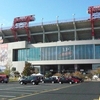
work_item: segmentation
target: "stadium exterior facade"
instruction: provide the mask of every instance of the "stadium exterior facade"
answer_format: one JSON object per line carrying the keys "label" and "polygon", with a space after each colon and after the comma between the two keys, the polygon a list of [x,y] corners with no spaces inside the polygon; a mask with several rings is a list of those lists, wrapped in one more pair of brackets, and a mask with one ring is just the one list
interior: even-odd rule
{"label": "stadium exterior facade", "polygon": [[45,72],[49,71],[58,72],[66,71],[71,72],[77,70],[86,72],[92,69],[96,69],[96,68],[100,67],[100,21],[99,19],[95,22],[94,27],[95,34],[93,38],[91,32],[91,24],[90,20],[86,19],[82,20],[78,20],[72,19],[74,20],[66,21],[60,21],[58,20],[54,22],[46,23],[32,24],[34,25],[30,24],[29,26],[31,38],[31,42],[29,43],[27,39],[27,35],[25,30],[23,28],[19,28],[17,31],[17,36],[18,40],[17,42],[14,40],[14,36],[10,28],[1,28],[0,36],[3,38],[3,42],[4,43],[0,44],[0,64],[2,65],[7,63],[7,61],[11,61],[13,65],[13,67],[16,67],[16,70],[20,72],[22,72],[24,67],[25,67],[25,62],[29,62],[30,63],[35,67],[39,67],[40,71],[40,73],[45,74]]}

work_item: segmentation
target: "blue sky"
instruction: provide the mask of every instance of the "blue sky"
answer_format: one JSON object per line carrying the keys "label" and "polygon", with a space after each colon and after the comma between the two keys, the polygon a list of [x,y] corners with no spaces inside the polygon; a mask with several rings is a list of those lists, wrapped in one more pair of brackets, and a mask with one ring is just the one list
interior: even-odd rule
{"label": "blue sky", "polygon": [[89,16],[89,14],[87,12],[88,7],[91,6],[95,6],[100,5],[100,0],[0,0],[0,24],[3,24],[2,28],[3,27],[12,26],[13,20],[16,17],[31,15],[35,15],[36,20],[33,22],[31,23],[40,23],[42,18],[43,18],[44,23],[45,22],[49,22],[56,21],[56,16],[60,16],[57,18],[60,20],[69,20],[73,18],[72,14],[75,14],[75,18],[79,19],[81,18],[85,19],[83,18],[88,18]]}

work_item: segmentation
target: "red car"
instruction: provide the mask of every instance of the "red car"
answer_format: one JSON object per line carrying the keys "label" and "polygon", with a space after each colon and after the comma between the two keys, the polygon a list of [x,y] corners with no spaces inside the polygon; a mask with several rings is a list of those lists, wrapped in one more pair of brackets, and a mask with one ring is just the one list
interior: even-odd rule
{"label": "red car", "polygon": [[76,78],[72,77],[71,79],[75,82],[73,83],[80,83],[80,80]]}
{"label": "red car", "polygon": [[0,82],[3,83],[8,83],[9,81],[9,76],[8,75],[0,74]]}

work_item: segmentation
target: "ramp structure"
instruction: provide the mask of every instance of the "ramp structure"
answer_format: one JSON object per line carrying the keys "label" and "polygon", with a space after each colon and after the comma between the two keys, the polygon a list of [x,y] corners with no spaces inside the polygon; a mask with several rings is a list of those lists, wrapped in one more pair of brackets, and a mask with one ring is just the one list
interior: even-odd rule
{"label": "ramp structure", "polygon": [[93,40],[95,35],[94,28],[94,23],[99,17],[100,19],[100,6],[90,6],[88,9],[88,13],[90,14],[90,18],[92,31],[92,38]]}
{"label": "ramp structure", "polygon": [[18,17],[14,18],[13,25],[11,29],[14,37],[16,42],[17,40],[18,42],[17,30],[22,28],[25,29],[26,33],[27,33],[28,41],[29,43],[31,41],[31,37],[29,27],[29,23],[30,21],[34,21],[35,19],[36,18],[32,15],[30,15],[28,16]]}

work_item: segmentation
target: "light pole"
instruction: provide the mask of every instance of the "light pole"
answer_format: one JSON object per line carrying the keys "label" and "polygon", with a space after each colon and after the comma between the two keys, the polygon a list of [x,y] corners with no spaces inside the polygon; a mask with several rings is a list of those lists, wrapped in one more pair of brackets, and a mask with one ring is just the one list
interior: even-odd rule
{"label": "light pole", "polygon": [[45,18],[42,18],[42,26],[43,24],[43,19]]}
{"label": "light pole", "polygon": [[73,18],[74,22],[75,20],[75,14],[72,14]]}
{"label": "light pole", "polygon": [[58,20],[59,16],[56,16],[57,20],[57,24],[58,22]]}
{"label": "light pole", "polygon": [[0,37],[0,44],[3,43],[4,35],[2,32],[2,28],[3,24],[1,22],[0,31],[2,33],[2,37]]}
{"label": "light pole", "polygon": [[3,24],[1,23],[0,31],[2,32],[2,28]]}

